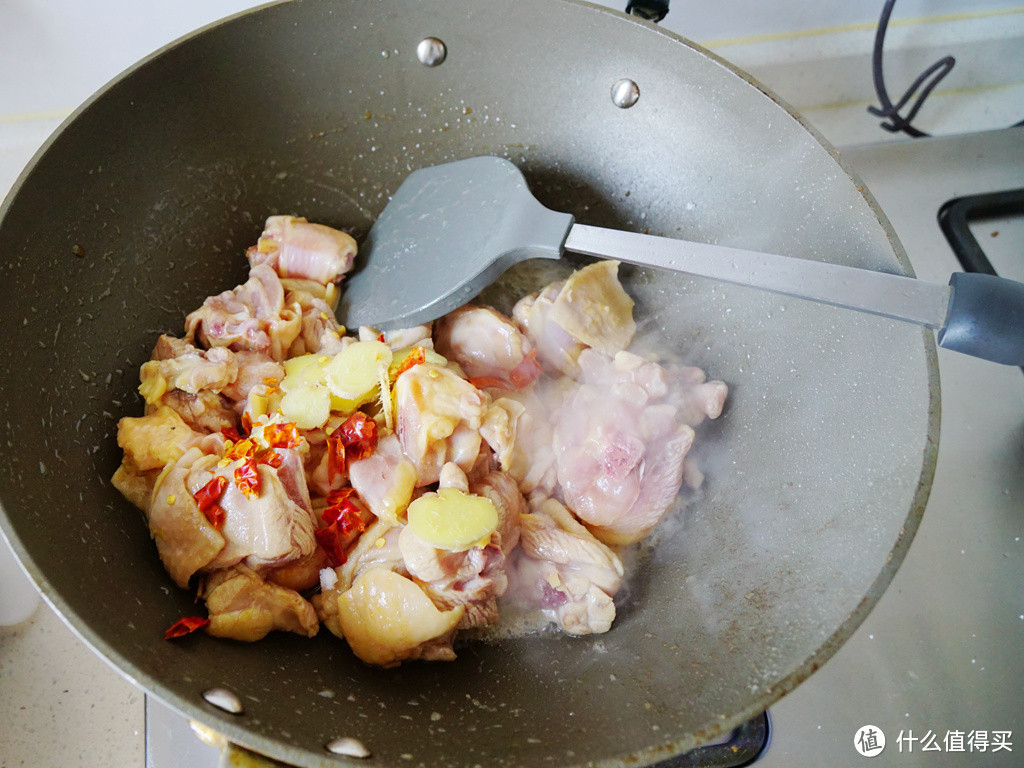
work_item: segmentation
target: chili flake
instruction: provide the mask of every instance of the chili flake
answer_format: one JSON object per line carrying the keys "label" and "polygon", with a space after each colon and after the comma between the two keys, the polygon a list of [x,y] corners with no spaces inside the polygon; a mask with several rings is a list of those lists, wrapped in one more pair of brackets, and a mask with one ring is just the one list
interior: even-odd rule
{"label": "chili flake", "polygon": [[343,441],[341,435],[333,435],[327,438],[327,469],[329,482],[333,482],[335,478],[347,472],[347,459],[345,446]]}
{"label": "chili flake", "polygon": [[235,484],[243,494],[247,498],[251,499],[259,495],[261,484],[260,476],[257,467],[259,462],[257,456],[250,456],[234,470],[234,478]]}
{"label": "chili flake", "polygon": [[425,362],[425,348],[418,346],[405,357],[395,374],[395,378],[416,365]]}
{"label": "chili flake", "polygon": [[218,502],[228,484],[227,478],[217,475],[192,495],[199,509],[213,526],[218,529],[223,525],[226,513]]}
{"label": "chili flake", "polygon": [[344,564],[347,560],[342,542],[342,537],[339,528],[339,524],[336,522],[328,526],[315,531],[315,535],[318,543],[326,552],[328,560],[328,565],[333,568]]}
{"label": "chili flake", "polygon": [[250,438],[246,438],[235,442],[225,454],[225,459],[232,461],[238,459],[244,458],[251,454],[256,448],[255,442]]}
{"label": "chili flake", "polygon": [[263,434],[263,438],[271,448],[290,448],[297,447],[301,441],[301,436],[295,423],[290,422],[286,423],[281,423],[269,424],[264,427]]}
{"label": "chili flake", "polygon": [[366,526],[362,518],[361,510],[352,499],[355,494],[355,490],[349,487],[333,491],[327,496],[327,506],[322,513],[323,520],[329,524],[337,524],[340,534],[344,536],[365,531]]}
{"label": "chili flake", "polygon": [[376,446],[378,437],[377,423],[359,411],[349,417],[340,427],[338,431],[346,450],[346,456],[349,461],[361,459],[369,455]]}
{"label": "chili flake", "polygon": [[164,639],[169,640],[184,636],[207,626],[210,624],[210,619],[199,616],[188,616],[178,620],[165,630]]}
{"label": "chili flake", "polygon": [[479,389],[495,388],[502,389],[510,389],[510,382],[496,377],[475,377],[468,380],[472,385]]}

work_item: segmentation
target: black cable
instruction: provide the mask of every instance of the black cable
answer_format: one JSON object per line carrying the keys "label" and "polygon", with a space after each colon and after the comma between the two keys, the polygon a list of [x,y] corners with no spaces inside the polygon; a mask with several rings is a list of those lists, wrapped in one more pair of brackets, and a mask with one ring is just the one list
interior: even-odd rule
{"label": "black cable", "polygon": [[625,12],[656,23],[664,19],[669,11],[669,0],[629,0],[626,7]]}
{"label": "black cable", "polygon": [[[901,98],[894,104],[890,101],[884,79],[882,60],[885,36],[894,5],[896,0],[886,0],[881,15],[875,37],[872,61],[872,68],[875,90],[881,107],[868,107],[869,113],[890,121],[881,123],[882,128],[893,133],[902,131],[913,137],[924,137],[930,135],[910,125],[927,98],[940,81],[951,71],[955,63],[954,57],[946,56],[933,64],[916,78]],[[921,90],[906,116],[900,115],[900,111],[923,85]]]}

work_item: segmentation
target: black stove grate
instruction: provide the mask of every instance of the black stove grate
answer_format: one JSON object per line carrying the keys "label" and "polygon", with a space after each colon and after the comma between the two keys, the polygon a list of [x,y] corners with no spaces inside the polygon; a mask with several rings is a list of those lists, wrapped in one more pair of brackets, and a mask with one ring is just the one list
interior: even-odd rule
{"label": "black stove grate", "polygon": [[939,224],[946,238],[965,271],[996,275],[997,273],[970,228],[970,222],[985,219],[1024,215],[1024,188],[967,196],[951,199],[941,206],[938,213]]}
{"label": "black stove grate", "polygon": [[965,271],[994,275],[998,274],[988,257],[970,228],[970,223],[987,219],[1012,217],[1024,215],[1024,188],[952,198],[942,205],[938,212],[938,222],[948,242]]}
{"label": "black stove grate", "polygon": [[741,768],[752,764],[761,757],[768,748],[771,732],[770,719],[767,711],[733,730],[726,741],[701,747],[657,764],[651,768]]}

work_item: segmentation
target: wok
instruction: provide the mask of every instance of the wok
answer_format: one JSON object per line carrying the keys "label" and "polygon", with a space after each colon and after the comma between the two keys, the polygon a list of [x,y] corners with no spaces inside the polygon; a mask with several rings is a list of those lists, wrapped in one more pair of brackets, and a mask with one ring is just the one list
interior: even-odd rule
{"label": "wok", "polygon": [[[181,335],[183,316],[207,297],[245,279],[245,251],[270,213],[295,213],[363,235],[401,180],[416,167],[481,154],[500,154],[519,164],[542,203],[591,223],[911,274],[910,266],[887,221],[832,148],[761,87],[713,55],[646,22],[569,0],[459,2],[299,1],[268,6],[213,25],[146,59],[82,106],[43,147],[4,203],[0,228],[4,395],[0,407],[8,447],[0,471],[3,532],[48,601],[89,645],[134,682],[180,711],[258,752],[305,767],[340,763],[323,745],[338,737],[357,737],[373,754],[360,765],[644,765],[699,745],[763,711],[826,661],[865,617],[894,574],[920,521],[936,459],[939,401],[934,341],[917,327],[674,275],[624,270],[644,334],[732,385],[731,405],[703,436],[704,493],[668,521],[618,601],[619,618],[609,634],[589,638],[548,637],[466,645],[453,664],[407,664],[390,672],[366,667],[325,630],[314,640],[278,635],[251,646],[197,635],[175,643],[162,640],[162,629],[196,607],[165,575],[140,515],[108,483],[120,457],[114,436],[117,418],[141,412],[137,374],[161,331]],[[546,276],[519,270],[488,292],[489,300],[505,304]],[[201,693],[216,686],[236,693],[244,711],[229,714],[205,702]],[[420,63],[415,48],[428,35],[445,43],[447,57],[435,67]],[[613,86],[624,77],[637,83],[640,98],[629,109],[613,102]]]}

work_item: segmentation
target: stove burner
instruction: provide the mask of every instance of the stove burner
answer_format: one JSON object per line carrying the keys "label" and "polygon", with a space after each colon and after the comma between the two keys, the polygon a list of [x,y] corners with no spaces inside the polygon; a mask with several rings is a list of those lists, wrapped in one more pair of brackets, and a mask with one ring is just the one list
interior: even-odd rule
{"label": "stove burner", "polygon": [[771,728],[769,715],[767,711],[733,730],[726,741],[701,747],[663,762],[658,763],[651,768],[739,768],[753,764],[765,753],[769,745]]}

